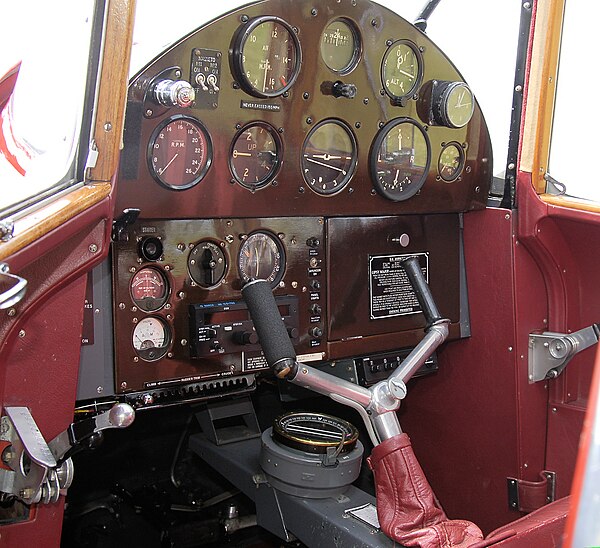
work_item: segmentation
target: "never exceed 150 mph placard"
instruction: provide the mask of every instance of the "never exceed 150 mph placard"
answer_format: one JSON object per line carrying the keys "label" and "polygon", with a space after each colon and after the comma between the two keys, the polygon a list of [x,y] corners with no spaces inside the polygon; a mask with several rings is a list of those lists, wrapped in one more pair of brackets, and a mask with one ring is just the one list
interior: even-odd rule
{"label": "never exceed 150 mph placard", "polygon": [[417,253],[415,254],[369,256],[369,279],[370,315],[371,319],[379,319],[412,314],[420,312],[421,308],[405,271],[401,265],[403,259],[413,256],[418,257],[421,268],[427,282],[429,282],[428,253]]}

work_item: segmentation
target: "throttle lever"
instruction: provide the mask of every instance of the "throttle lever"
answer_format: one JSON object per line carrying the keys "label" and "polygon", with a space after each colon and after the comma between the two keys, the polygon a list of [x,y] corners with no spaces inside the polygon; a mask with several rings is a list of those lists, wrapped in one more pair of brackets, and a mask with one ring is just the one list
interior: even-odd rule
{"label": "throttle lever", "polygon": [[63,462],[79,449],[83,448],[82,443],[104,430],[111,428],[125,428],[131,425],[135,418],[135,412],[132,406],[126,403],[118,403],[109,410],[99,414],[91,418],[82,420],[71,424],[67,429],[55,437],[48,445],[53,455],[59,463]]}

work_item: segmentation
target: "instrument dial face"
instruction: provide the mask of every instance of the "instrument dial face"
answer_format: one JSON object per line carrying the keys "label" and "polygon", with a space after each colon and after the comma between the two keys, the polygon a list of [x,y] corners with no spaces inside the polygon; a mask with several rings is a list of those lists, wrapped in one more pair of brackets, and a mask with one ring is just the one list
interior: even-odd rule
{"label": "instrument dial face", "polygon": [[312,190],[321,195],[329,195],[337,193],[345,187],[352,177],[356,168],[357,160],[357,147],[356,140],[352,132],[347,125],[338,120],[324,120],[312,129],[305,140],[302,150],[301,163],[303,177]]}
{"label": "instrument dial face", "polygon": [[259,122],[250,125],[242,129],[233,142],[230,158],[230,168],[234,179],[244,187],[254,190],[268,185],[274,178],[281,163],[281,142],[277,132],[269,124]]}
{"label": "instrument dial face", "polygon": [[322,32],[320,44],[320,50],[321,56],[326,65],[333,71],[342,75],[347,74],[357,65],[360,55],[360,41],[359,34],[354,25],[349,21],[342,19],[337,19],[328,24],[326,28]]}
{"label": "instrument dial face", "polygon": [[403,100],[411,97],[417,89],[421,81],[423,72],[423,63],[421,54],[417,47],[411,42],[404,40],[399,40],[391,45],[384,56],[381,69],[381,74],[383,86],[385,91],[394,103],[399,103]]}
{"label": "instrument dial face", "polygon": [[240,248],[238,259],[238,267],[242,281],[246,282],[252,279],[263,279],[269,281],[272,287],[277,286],[283,276],[285,269],[285,255],[283,247],[281,243],[277,237],[267,232],[256,232],[251,234],[245,239]]}
{"label": "instrument dial face", "polygon": [[296,34],[289,24],[279,18],[267,16],[253,19],[245,25],[237,36],[234,43],[232,64],[237,77],[245,91],[257,97],[273,97],[281,95],[292,86],[299,73],[301,62],[301,51],[299,42]]}
{"label": "instrument dial face", "polygon": [[375,188],[382,196],[394,201],[402,201],[414,196],[422,187],[427,177],[431,157],[429,140],[426,133],[417,122],[408,118],[400,118],[391,121],[382,128],[375,138],[371,151],[370,162],[371,177]]}
{"label": "instrument dial face", "polygon": [[460,128],[465,126],[470,120],[474,111],[474,97],[469,87],[465,84],[461,82],[452,82],[442,94],[442,116],[447,126],[454,128]]}
{"label": "instrument dial face", "polygon": [[153,133],[148,147],[148,165],[151,173],[157,182],[170,189],[177,190],[185,190],[195,185],[206,175],[212,160],[212,145],[208,133],[198,121],[192,118],[178,115],[170,118],[159,125]]}
{"label": "instrument dial face", "polygon": [[169,294],[169,288],[168,283],[163,273],[156,268],[146,267],[138,271],[133,277],[130,283],[130,290],[132,299],[138,308],[147,312],[152,312],[161,308],[167,301]]}
{"label": "instrument dial face", "polygon": [[189,254],[188,259],[188,269],[191,277],[194,282],[201,287],[207,289],[215,287],[220,284],[225,276],[227,269],[227,261],[223,250],[213,241],[205,240],[198,243]]}
{"label": "instrument dial face", "polygon": [[154,361],[159,359],[166,355],[171,339],[170,329],[163,320],[156,317],[147,317],[139,321],[135,327],[132,340],[134,348],[139,357],[147,361]]}
{"label": "instrument dial face", "polygon": [[445,145],[440,154],[438,161],[438,171],[442,180],[446,182],[453,182],[458,178],[464,166],[465,156],[462,147],[457,143],[450,143]]}

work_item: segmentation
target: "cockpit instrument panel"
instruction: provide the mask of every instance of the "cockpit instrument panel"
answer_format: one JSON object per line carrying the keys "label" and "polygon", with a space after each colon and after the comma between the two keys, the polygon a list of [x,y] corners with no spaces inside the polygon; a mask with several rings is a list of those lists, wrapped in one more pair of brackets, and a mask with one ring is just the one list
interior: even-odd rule
{"label": "cockpit instrument panel", "polygon": [[266,363],[239,290],[246,281],[260,277],[270,282],[288,333],[301,360],[318,363],[361,356],[360,363],[379,363],[417,343],[423,326],[422,314],[398,266],[406,255],[417,255],[443,313],[451,319],[450,339],[468,335],[468,302],[463,269],[460,214],[485,206],[492,172],[491,144],[485,122],[472,92],[452,63],[427,36],[392,11],[368,0],[264,0],[238,8],[184,36],[145,67],[130,82],[116,200],[116,214],[130,207],[141,210],[137,221],[123,230],[112,251],[114,301],[116,391],[146,405],[185,385],[184,393],[208,398],[218,388],[249,389]]}

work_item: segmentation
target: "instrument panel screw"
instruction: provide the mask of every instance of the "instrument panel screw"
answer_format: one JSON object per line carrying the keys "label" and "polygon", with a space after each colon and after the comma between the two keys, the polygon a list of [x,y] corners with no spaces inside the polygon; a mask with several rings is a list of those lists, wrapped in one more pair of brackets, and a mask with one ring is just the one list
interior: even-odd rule
{"label": "instrument panel screw", "polygon": [[104,129],[106,132],[110,132],[112,129],[112,124],[110,122],[106,122],[104,125]]}
{"label": "instrument panel screw", "polygon": [[147,109],[145,114],[146,114],[147,117],[149,117],[153,115],[153,110],[149,109]]}
{"label": "instrument panel screw", "polygon": [[364,98],[363,101],[363,102],[366,106],[369,102],[369,99],[368,98]]}
{"label": "instrument panel screw", "polygon": [[307,117],[306,122],[306,123],[310,125],[311,124],[313,123],[313,119],[311,117]]}
{"label": "instrument panel screw", "polygon": [[10,317],[14,317],[16,314],[16,309],[14,308],[12,308],[7,311],[7,315]]}
{"label": "instrument panel screw", "polygon": [[136,267],[130,267],[129,270],[130,273],[135,273],[136,271]]}
{"label": "instrument panel screw", "polygon": [[481,190],[479,186],[476,186],[474,190],[475,190],[475,193],[480,193],[480,189]]}
{"label": "instrument panel screw", "polygon": [[310,95],[308,92],[304,92],[303,95],[303,99],[305,100],[309,99]]}
{"label": "instrument panel screw", "polygon": [[184,299],[186,297],[186,293],[182,291],[181,291],[177,293],[177,297],[180,299]]}
{"label": "instrument panel screw", "polygon": [[25,330],[20,330],[18,335],[20,338],[24,338],[26,335],[26,334]]}
{"label": "instrument panel screw", "polygon": [[119,308],[120,310],[124,310],[125,308],[125,303],[121,302],[120,304],[119,302]]}
{"label": "instrument panel screw", "polygon": [[507,166],[509,170],[514,170],[515,168],[515,164],[513,163],[509,163],[511,164],[507,164],[509,165]]}
{"label": "instrument panel screw", "polygon": [[300,186],[298,190],[300,194],[303,194],[305,192],[305,188],[302,186]]}
{"label": "instrument panel screw", "polygon": [[361,122],[356,122],[355,124],[355,128],[358,129],[362,128],[361,127]]}
{"label": "instrument panel screw", "polygon": [[136,324],[137,322],[138,324],[138,319],[139,318],[135,317],[132,319],[132,323]]}
{"label": "instrument panel screw", "polygon": [[387,46],[391,46],[393,44],[393,40],[389,39],[387,41],[386,39],[386,44]]}
{"label": "instrument panel screw", "polygon": [[285,238],[285,234],[283,233],[278,233],[278,237],[280,240],[284,240]]}
{"label": "instrument panel screw", "polygon": [[316,8],[312,8],[311,10],[311,14],[312,16],[316,16],[318,13],[317,9]]}
{"label": "instrument panel screw", "polygon": [[529,10],[531,7],[531,3],[529,2],[524,2],[523,4],[523,8],[527,10]]}
{"label": "instrument panel screw", "polygon": [[509,352],[512,352],[513,351],[513,347],[511,346],[509,346],[508,349]]}
{"label": "instrument panel screw", "polygon": [[98,394],[101,394],[103,392],[103,388],[102,386],[98,386],[96,390]]}
{"label": "instrument panel screw", "polygon": [[284,133],[284,129],[285,128],[281,127],[279,128],[278,129],[278,133],[282,134]]}
{"label": "instrument panel screw", "polygon": [[522,87],[521,85],[517,85],[515,88],[516,93],[517,92],[521,92],[523,88]]}
{"label": "instrument panel screw", "polygon": [[385,125],[383,121],[379,121],[378,124],[378,125],[380,129],[383,128],[384,124]]}
{"label": "instrument panel screw", "polygon": [[90,244],[89,248],[88,248],[91,253],[96,253],[98,250],[98,246],[95,244]]}
{"label": "instrument panel screw", "polygon": [[186,346],[188,342],[187,339],[182,339],[180,342],[181,346]]}
{"label": "instrument panel screw", "polygon": [[120,386],[121,386],[121,390],[122,388],[123,390],[127,388],[127,382],[123,381],[125,382],[122,382]]}
{"label": "instrument panel screw", "polygon": [[371,21],[371,25],[374,27],[377,27],[378,26],[378,22],[377,19],[372,19]]}
{"label": "instrument panel screw", "polygon": [[385,91],[384,89],[380,89],[380,92],[379,92],[381,96],[384,96],[385,95]]}
{"label": "instrument panel screw", "polygon": [[419,50],[422,53],[426,52],[425,51],[425,47],[421,46],[420,45]]}
{"label": "instrument panel screw", "polygon": [[174,354],[172,352],[168,352],[167,357],[169,358],[173,358]]}
{"label": "instrument panel screw", "polygon": [[249,19],[248,15],[245,15],[245,14],[240,17],[240,21],[243,23],[246,23]]}
{"label": "instrument panel screw", "polygon": [[232,244],[234,242],[234,238],[233,235],[226,235],[225,240],[227,243]]}

